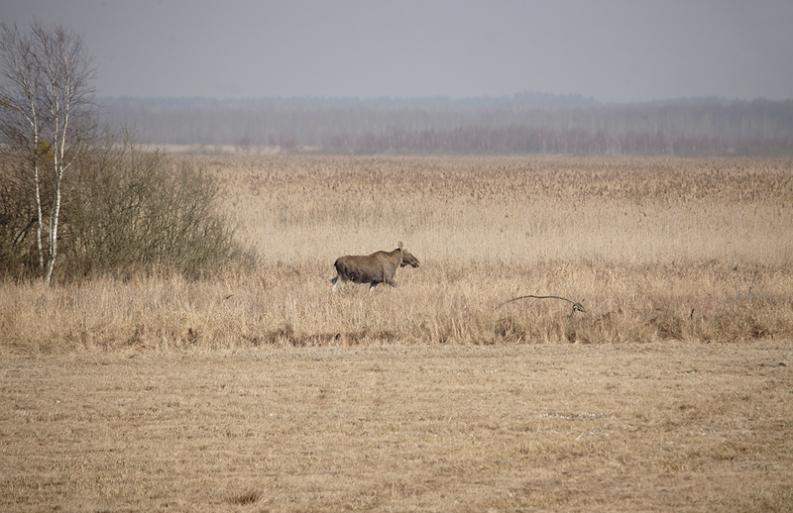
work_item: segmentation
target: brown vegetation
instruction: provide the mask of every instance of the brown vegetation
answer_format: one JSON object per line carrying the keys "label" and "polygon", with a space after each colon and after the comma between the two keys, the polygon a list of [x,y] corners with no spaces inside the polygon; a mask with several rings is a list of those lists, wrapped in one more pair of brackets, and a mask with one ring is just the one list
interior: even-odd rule
{"label": "brown vegetation", "polygon": [[[106,142],[81,155],[64,183],[58,235],[59,247],[59,263],[54,272],[54,282],[62,284],[106,276],[124,279],[135,275],[179,273],[193,278],[210,276],[224,270],[246,268],[253,264],[254,256],[236,243],[233,229],[218,210],[218,183],[195,162],[171,160],[161,153],[139,151],[128,145]],[[28,163],[17,153],[9,152],[0,159],[0,251],[0,276],[8,279],[31,279],[41,274],[37,264],[35,196]],[[45,194],[41,206],[45,217],[53,209],[49,185],[46,181],[41,188]]]}
{"label": "brown vegetation", "polygon": [[84,511],[296,512],[389,511],[412,512],[571,511],[788,513],[793,507],[793,427],[790,403],[793,386],[789,342],[763,341],[751,344],[651,343],[647,344],[450,346],[258,349],[196,353],[118,351],[67,354],[50,357],[10,356],[0,364],[0,510],[7,512]]}
{"label": "brown vegetation", "polygon": [[[124,281],[102,278],[48,290],[36,283],[3,283],[0,301],[1,350],[58,352],[72,349],[220,347],[259,345],[343,345],[397,342],[415,344],[483,344],[561,342],[589,343],[688,340],[722,342],[793,336],[793,181],[790,160],[515,157],[506,158],[194,157],[184,157],[221,181],[225,213],[238,224],[238,237],[257,252],[259,264],[255,272],[234,271],[202,282],[175,277],[128,275]],[[368,292],[351,286],[333,295],[328,284],[337,255],[388,249],[401,239],[423,260],[417,272],[400,274],[400,288]],[[501,302],[522,294],[556,294],[582,302],[588,312],[570,316],[569,304],[556,301],[521,301],[496,309]]]}
{"label": "brown vegetation", "polygon": [[[236,220],[243,245],[253,246],[260,262],[253,272],[238,268],[195,281],[179,273],[92,278],[53,287],[7,279],[0,283],[0,511],[353,511],[714,511],[787,512],[793,509],[790,344],[793,339],[793,183],[790,161],[531,157],[531,158],[178,157],[220,180],[224,213]],[[328,283],[336,256],[391,248],[398,239],[422,258],[420,269],[400,274],[399,288],[346,287],[332,294]],[[559,295],[583,303],[584,313],[564,301],[527,299],[496,307],[512,297],[530,295]]]}

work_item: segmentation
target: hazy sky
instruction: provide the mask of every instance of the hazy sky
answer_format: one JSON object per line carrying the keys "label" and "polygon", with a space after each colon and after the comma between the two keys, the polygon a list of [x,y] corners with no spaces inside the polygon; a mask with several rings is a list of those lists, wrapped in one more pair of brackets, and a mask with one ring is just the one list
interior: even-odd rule
{"label": "hazy sky", "polygon": [[81,34],[97,66],[97,90],[100,95],[242,97],[281,96],[453,96],[503,95],[523,91],[578,93],[608,101],[632,101],[687,96],[704,96],[793,98],[793,0],[730,0],[408,1],[346,1],[70,0],[0,0],[0,21],[25,25],[35,17],[45,22],[58,22]]}

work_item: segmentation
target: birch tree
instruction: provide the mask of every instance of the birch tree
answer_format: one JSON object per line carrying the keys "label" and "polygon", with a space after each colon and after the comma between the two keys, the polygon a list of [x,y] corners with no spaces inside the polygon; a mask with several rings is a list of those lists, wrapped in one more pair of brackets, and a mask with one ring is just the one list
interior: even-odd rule
{"label": "birch tree", "polygon": [[32,171],[34,183],[34,194],[36,209],[36,241],[39,270],[44,274],[44,255],[42,243],[43,216],[42,211],[40,170],[41,150],[40,140],[41,122],[39,106],[42,81],[38,61],[35,55],[31,36],[21,33],[17,27],[1,26],[0,31],[0,65],[2,69],[2,85],[0,85],[0,106],[3,110],[3,114],[0,118],[0,132],[3,136],[7,145],[6,149],[22,154]]}
{"label": "birch tree", "polygon": [[[35,22],[28,33],[22,34],[17,27],[3,27],[0,52],[4,86],[0,91],[0,105],[4,112],[1,123],[3,134],[12,148],[28,156],[34,179],[38,221],[37,244],[39,251],[39,265],[46,284],[50,284],[58,253],[58,237],[64,176],[84,148],[92,132],[93,69],[79,36],[59,26],[51,27]],[[46,172],[52,183],[52,197],[48,199],[49,211],[46,221],[42,209],[40,178]],[[45,252],[42,244],[43,232],[46,228],[47,244]]]}

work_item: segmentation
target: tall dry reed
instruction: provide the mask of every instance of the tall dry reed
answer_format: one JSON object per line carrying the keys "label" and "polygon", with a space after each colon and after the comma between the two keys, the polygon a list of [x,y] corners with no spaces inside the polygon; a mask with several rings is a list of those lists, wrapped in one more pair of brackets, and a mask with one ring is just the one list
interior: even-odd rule
{"label": "tall dry reed", "polygon": [[[793,162],[780,160],[532,157],[468,157],[183,156],[197,161],[221,180],[226,214],[238,222],[238,235],[257,250],[259,265],[253,273],[230,273],[205,281],[155,277],[118,281],[102,279],[51,289],[35,284],[0,284],[0,324],[4,350],[53,350],[106,348],[223,348],[267,344],[310,345],[450,343],[481,344],[556,342],[600,343],[665,339],[730,341],[793,336]],[[422,262],[420,269],[401,269],[397,274],[398,289],[380,288],[369,294],[364,286],[347,285],[337,294],[330,293],[333,260],[340,255],[394,248],[400,239]],[[588,313],[570,315],[570,305],[554,300],[526,300],[496,308],[502,301],[521,294],[557,294],[583,302]]]}

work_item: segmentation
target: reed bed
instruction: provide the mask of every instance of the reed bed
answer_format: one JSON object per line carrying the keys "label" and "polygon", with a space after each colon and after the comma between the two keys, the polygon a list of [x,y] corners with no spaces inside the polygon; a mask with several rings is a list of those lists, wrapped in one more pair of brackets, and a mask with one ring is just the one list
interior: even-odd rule
{"label": "reed bed", "polygon": [[[667,340],[730,342],[793,336],[793,162],[787,160],[594,157],[406,157],[174,155],[174,159],[196,159],[222,183],[224,211],[237,225],[238,237],[256,251],[258,264],[253,272],[230,271],[213,279],[194,281],[175,275],[132,276],[125,280],[102,278],[50,288],[34,282],[0,284],[0,350],[13,352],[127,349],[210,349],[276,345],[610,343]],[[398,288],[346,285],[337,293],[330,292],[333,260],[342,254],[362,254],[395,247],[399,240],[421,260],[421,268],[397,271]],[[570,304],[553,300],[523,300],[499,307],[502,302],[522,294],[556,294],[584,303],[586,313],[571,313]]]}

